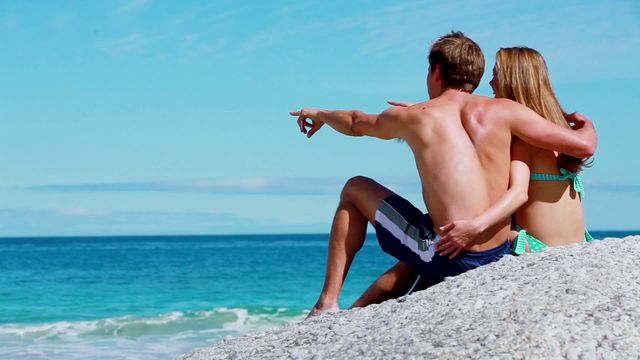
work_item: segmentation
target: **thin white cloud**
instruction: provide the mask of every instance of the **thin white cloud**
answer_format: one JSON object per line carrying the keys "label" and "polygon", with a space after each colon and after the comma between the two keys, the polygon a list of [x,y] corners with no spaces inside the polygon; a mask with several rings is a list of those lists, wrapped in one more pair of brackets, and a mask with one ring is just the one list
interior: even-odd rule
{"label": "thin white cloud", "polygon": [[122,15],[130,12],[134,10],[142,7],[148,3],[149,3],[149,0],[130,0],[117,8],[115,12],[119,15]]}
{"label": "thin white cloud", "polygon": [[[233,3],[216,2],[216,3],[186,7],[174,14],[159,18],[157,26],[152,24],[153,28],[142,28],[138,31],[117,37],[103,38],[96,41],[95,46],[100,50],[114,56],[124,55],[148,49],[146,55],[156,59],[163,59],[174,58],[188,63],[198,58],[218,53],[230,43],[228,34],[238,23],[237,19],[250,8],[246,5],[240,5]],[[126,13],[146,5],[146,1],[132,1],[121,7],[120,13]],[[152,50],[150,46],[162,41],[162,46]]]}
{"label": "thin white cloud", "polygon": [[[153,181],[98,183],[72,184],[47,184],[27,187],[26,190],[40,192],[137,192],[146,193],[150,192],[165,193],[201,193],[239,195],[329,195],[338,194],[344,186],[345,179],[335,178],[282,178],[249,177],[245,178],[181,181]],[[401,178],[393,178],[380,181],[386,186],[397,192],[416,192],[420,190],[419,179]]]}
{"label": "thin white cloud", "polygon": [[[588,2],[572,0],[561,2],[543,0],[532,3],[514,3],[491,0],[473,0],[461,2],[440,2],[425,0],[396,2],[383,5],[367,3],[354,11],[340,11],[339,7],[311,2],[288,2],[276,5],[250,4],[222,0],[210,3],[176,6],[177,11],[158,17],[157,22],[126,36],[99,40],[96,46],[112,55],[126,54],[148,46],[159,38],[166,39],[163,43],[162,56],[189,60],[208,57],[213,53],[236,55],[253,55],[253,52],[296,51],[319,51],[313,45],[328,40],[340,41],[340,47],[351,47],[355,57],[402,57],[425,53],[429,45],[437,36],[455,28],[466,32],[480,43],[487,51],[487,63],[492,62],[493,52],[500,46],[526,45],[538,48],[549,61],[554,80],[573,80],[598,77],[627,77],[627,69],[636,65],[640,60],[640,24],[638,20],[638,6],[632,1],[608,2]],[[131,0],[121,2],[115,10],[120,16],[151,5],[149,0]],[[0,16],[0,26],[15,23],[14,15]],[[247,24],[258,15],[260,20]],[[605,63],[608,71],[601,71]]]}
{"label": "thin white cloud", "polygon": [[[272,51],[273,47],[279,45],[290,47],[294,44],[314,44],[315,40],[338,37],[345,46],[353,46],[355,56],[376,56],[395,57],[425,52],[432,41],[452,29],[464,31],[478,42],[486,51],[488,65],[493,62],[493,52],[500,47],[520,45],[530,46],[539,50],[549,59],[556,79],[565,80],[581,80],[588,76],[591,80],[595,77],[628,77],[626,69],[640,61],[640,27],[636,6],[631,2],[606,2],[598,3],[575,1],[562,2],[544,1],[528,4],[481,0],[461,2],[437,2],[421,0],[394,4],[353,13],[338,13],[334,16],[295,24],[283,17],[247,38],[240,46],[240,51],[249,52],[265,50]],[[602,71],[603,64],[607,64],[607,71]]]}
{"label": "thin white cloud", "polygon": [[76,18],[74,14],[61,14],[54,16],[51,21],[51,24],[55,26],[63,26],[68,24],[74,20]]}
{"label": "thin white cloud", "polygon": [[[163,193],[201,193],[239,195],[330,195],[340,193],[347,179],[339,178],[296,178],[246,177],[237,178],[179,181],[143,181],[92,183],[76,184],[49,184],[30,186],[22,189],[29,191],[40,192],[59,192],[63,193],[82,192],[116,192]],[[399,193],[417,193],[421,190],[419,178],[396,177],[394,178],[375,179],[387,187]],[[640,184],[626,184],[586,182],[587,190],[603,192],[640,192]],[[70,209],[70,212],[82,213],[80,209]]]}
{"label": "thin white cloud", "polygon": [[151,211],[109,211],[93,209],[43,209],[5,208],[0,210],[0,236],[46,236],[89,235],[186,234],[230,233],[259,224],[253,219],[226,212],[173,212]]}
{"label": "thin white cloud", "polygon": [[309,1],[303,2],[305,1],[297,1],[297,2],[286,4],[278,8],[277,11],[279,15],[294,15],[300,13],[309,9],[313,2]]}
{"label": "thin white cloud", "polygon": [[[294,27],[288,21],[281,21],[254,34],[243,43],[242,50],[256,50],[260,48],[269,48],[277,42],[297,42],[304,43],[314,38],[322,38],[330,36],[338,36],[345,41],[354,41],[357,45],[357,49],[363,56],[373,52],[393,48],[396,55],[399,48],[415,45],[416,37],[422,45],[426,47],[425,33],[422,29],[428,24],[430,28],[436,29],[441,27],[439,22],[446,22],[452,13],[460,10],[458,5],[450,3],[435,3],[427,1],[410,1],[386,6],[379,8],[368,9],[352,14],[336,14],[330,18],[296,23]],[[434,14],[447,14],[440,16],[434,16]]]}
{"label": "thin white cloud", "polygon": [[326,233],[330,227],[327,222],[321,222],[298,224],[258,220],[228,212],[187,211],[179,212],[155,211],[129,211],[119,210],[111,211],[95,209],[39,209],[17,208],[0,208],[0,237],[17,237],[85,236],[151,235],[196,235],[219,234],[313,233]]}
{"label": "thin white cloud", "polygon": [[179,27],[191,23],[202,21],[215,25],[217,23],[226,19],[234,19],[241,15],[249,9],[246,4],[240,4],[236,2],[226,4],[220,3],[200,5],[187,8],[171,16],[168,21],[167,25],[174,27]]}
{"label": "thin white cloud", "polygon": [[161,36],[148,34],[140,32],[136,32],[122,37],[116,38],[98,40],[96,43],[97,48],[114,56],[125,54],[143,49],[154,42],[164,38]]}

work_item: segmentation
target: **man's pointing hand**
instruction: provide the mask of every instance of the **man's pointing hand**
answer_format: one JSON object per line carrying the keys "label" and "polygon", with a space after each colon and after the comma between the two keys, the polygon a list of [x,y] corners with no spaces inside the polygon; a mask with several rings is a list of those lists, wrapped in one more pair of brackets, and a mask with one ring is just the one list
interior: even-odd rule
{"label": "man's pointing hand", "polygon": [[318,115],[320,111],[319,109],[305,108],[298,111],[293,111],[289,114],[293,116],[298,116],[297,122],[302,133],[307,135],[308,139],[309,138],[314,135],[325,123],[320,120]]}

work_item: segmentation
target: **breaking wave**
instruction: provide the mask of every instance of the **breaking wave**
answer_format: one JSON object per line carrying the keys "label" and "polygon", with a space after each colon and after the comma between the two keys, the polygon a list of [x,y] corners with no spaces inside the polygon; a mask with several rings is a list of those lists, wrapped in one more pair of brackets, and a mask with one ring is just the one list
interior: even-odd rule
{"label": "breaking wave", "polygon": [[257,308],[230,308],[222,307],[209,310],[195,311],[176,311],[150,316],[126,316],[84,321],[67,321],[39,324],[0,324],[0,343],[4,344],[0,351],[0,358],[25,359],[59,358],[72,359],[78,358],[113,359],[163,359],[172,358],[196,348],[212,344],[227,336],[238,336],[249,332],[282,326],[302,320],[307,311],[282,308],[261,307]]}

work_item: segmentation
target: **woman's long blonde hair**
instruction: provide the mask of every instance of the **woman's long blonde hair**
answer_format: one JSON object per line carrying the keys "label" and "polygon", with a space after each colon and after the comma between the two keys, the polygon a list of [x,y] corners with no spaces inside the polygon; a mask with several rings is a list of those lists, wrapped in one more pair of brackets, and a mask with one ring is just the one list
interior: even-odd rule
{"label": "woman's long blonde hair", "polygon": [[[547,66],[541,54],[533,49],[525,47],[513,47],[509,48],[501,48],[496,55],[496,70],[497,86],[496,97],[507,98],[518,102],[530,108],[546,119],[562,127],[571,128],[566,119],[567,115],[561,107],[550,82]],[[558,158],[559,165],[571,171],[580,171],[583,167],[588,166],[587,160],[573,157],[562,154]]]}

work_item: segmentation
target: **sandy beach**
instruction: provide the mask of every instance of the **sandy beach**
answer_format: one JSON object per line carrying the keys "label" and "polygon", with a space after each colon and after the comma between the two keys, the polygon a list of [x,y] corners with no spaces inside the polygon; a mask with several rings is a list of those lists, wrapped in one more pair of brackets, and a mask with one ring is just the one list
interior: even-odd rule
{"label": "sandy beach", "polygon": [[258,359],[281,358],[310,359],[391,359],[424,358],[453,359],[465,358],[538,359],[561,358],[573,359],[636,358],[640,355],[640,270],[640,236],[629,236],[623,239],[609,238],[591,243],[549,249],[543,252],[516,257],[508,256],[497,262],[449,279],[429,289],[398,299],[360,309],[345,311],[277,329],[260,332],[237,338],[228,338],[211,347],[201,349],[182,356],[181,360],[210,359]]}

